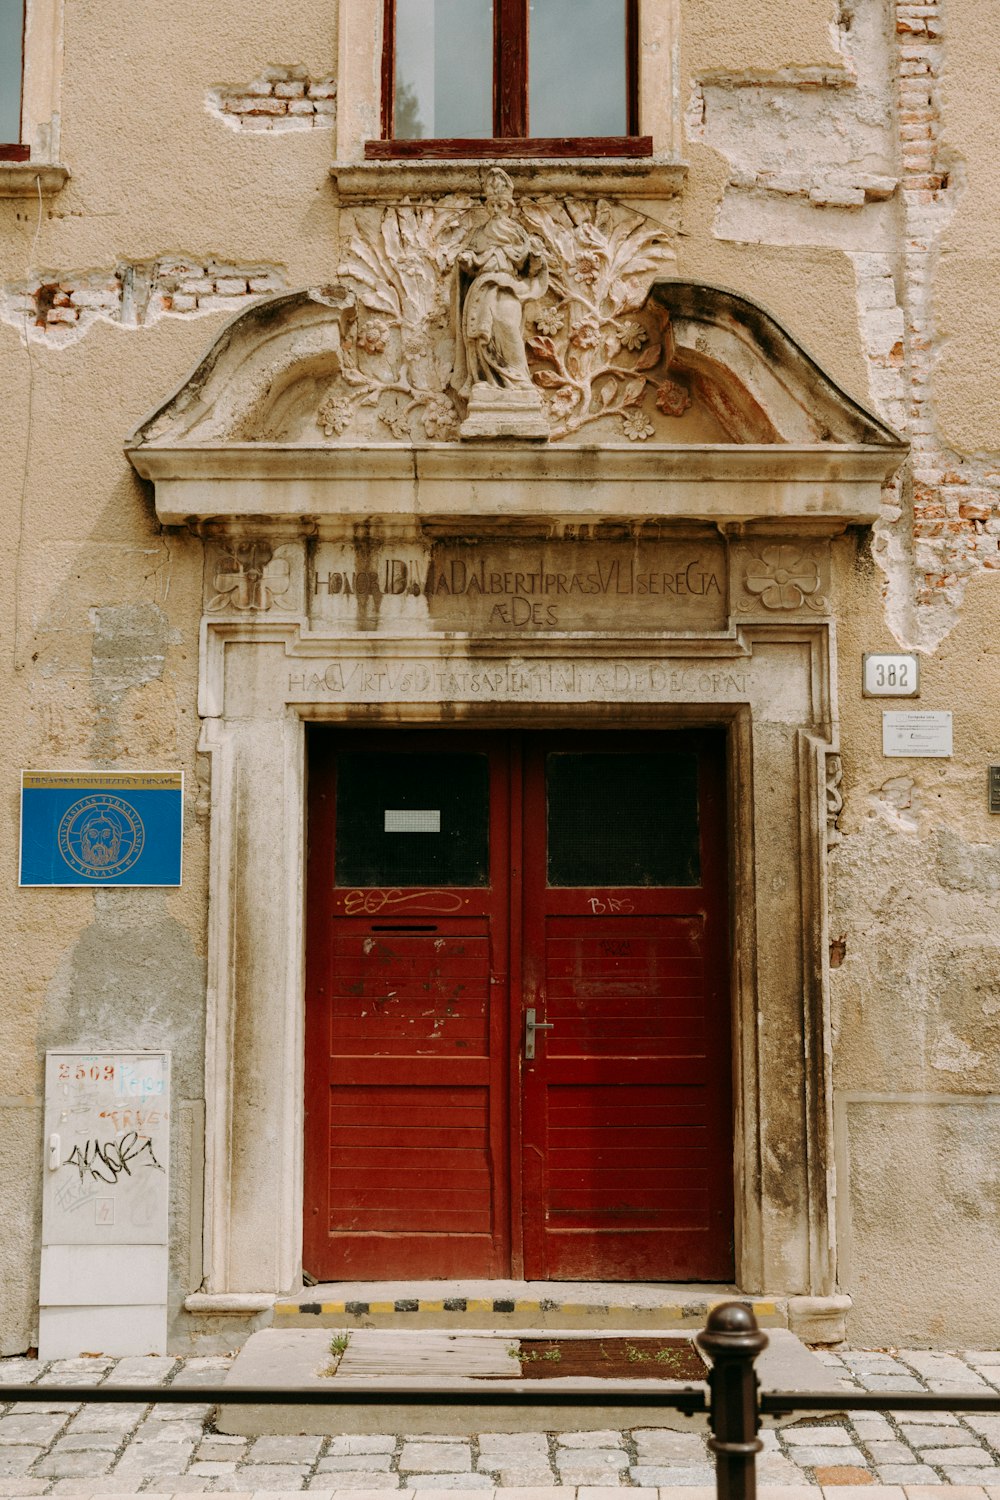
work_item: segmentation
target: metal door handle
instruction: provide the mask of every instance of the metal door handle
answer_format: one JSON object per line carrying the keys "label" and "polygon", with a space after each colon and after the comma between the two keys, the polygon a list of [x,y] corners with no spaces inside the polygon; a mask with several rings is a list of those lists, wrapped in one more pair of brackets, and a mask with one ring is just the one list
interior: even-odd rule
{"label": "metal door handle", "polygon": [[539,1030],[545,1030],[554,1029],[553,1023],[536,1022],[536,1008],[527,1008],[525,1014],[525,1031],[524,1054],[525,1058],[530,1060],[535,1058],[535,1033]]}

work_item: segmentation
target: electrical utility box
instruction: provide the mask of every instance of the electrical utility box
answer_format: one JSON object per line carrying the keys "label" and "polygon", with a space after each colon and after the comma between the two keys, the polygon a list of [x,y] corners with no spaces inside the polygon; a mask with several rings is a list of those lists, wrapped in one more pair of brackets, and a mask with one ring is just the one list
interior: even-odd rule
{"label": "electrical utility box", "polygon": [[170,1090],[170,1053],[55,1051],[46,1054],[42,1249],[40,1283],[39,1358],[45,1361],[84,1354],[130,1355],[166,1353]]}

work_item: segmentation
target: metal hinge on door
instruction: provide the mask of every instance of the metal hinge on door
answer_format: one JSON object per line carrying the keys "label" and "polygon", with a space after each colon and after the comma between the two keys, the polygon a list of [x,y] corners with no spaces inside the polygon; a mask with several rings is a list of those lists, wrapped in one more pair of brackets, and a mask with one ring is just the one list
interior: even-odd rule
{"label": "metal hinge on door", "polygon": [[525,1012],[525,1026],[524,1057],[528,1060],[534,1059],[536,1054],[535,1033],[540,1030],[553,1029],[553,1023],[536,1022],[536,1008],[527,1008]]}

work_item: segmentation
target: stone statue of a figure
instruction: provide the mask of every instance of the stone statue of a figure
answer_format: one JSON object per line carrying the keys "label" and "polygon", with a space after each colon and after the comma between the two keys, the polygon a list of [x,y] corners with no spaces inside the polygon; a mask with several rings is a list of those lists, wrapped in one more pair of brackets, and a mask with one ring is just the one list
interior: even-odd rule
{"label": "stone statue of a figure", "polygon": [[456,361],[451,383],[470,403],[469,416],[462,429],[462,436],[548,436],[541,398],[530,377],[525,348],[525,303],[543,296],[548,284],[548,267],[542,244],[513,217],[513,186],[506,172],[494,167],[487,173],[485,195],[488,218],[473,232],[457,256],[454,301],[456,333]]}

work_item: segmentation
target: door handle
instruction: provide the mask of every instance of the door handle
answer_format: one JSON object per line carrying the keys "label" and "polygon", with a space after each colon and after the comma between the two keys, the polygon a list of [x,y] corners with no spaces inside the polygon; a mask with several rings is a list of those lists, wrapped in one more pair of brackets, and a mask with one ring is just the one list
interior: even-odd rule
{"label": "door handle", "polygon": [[527,1060],[533,1060],[536,1054],[535,1033],[540,1030],[554,1029],[553,1023],[536,1022],[536,1008],[527,1008],[525,1012],[525,1030],[524,1055]]}

